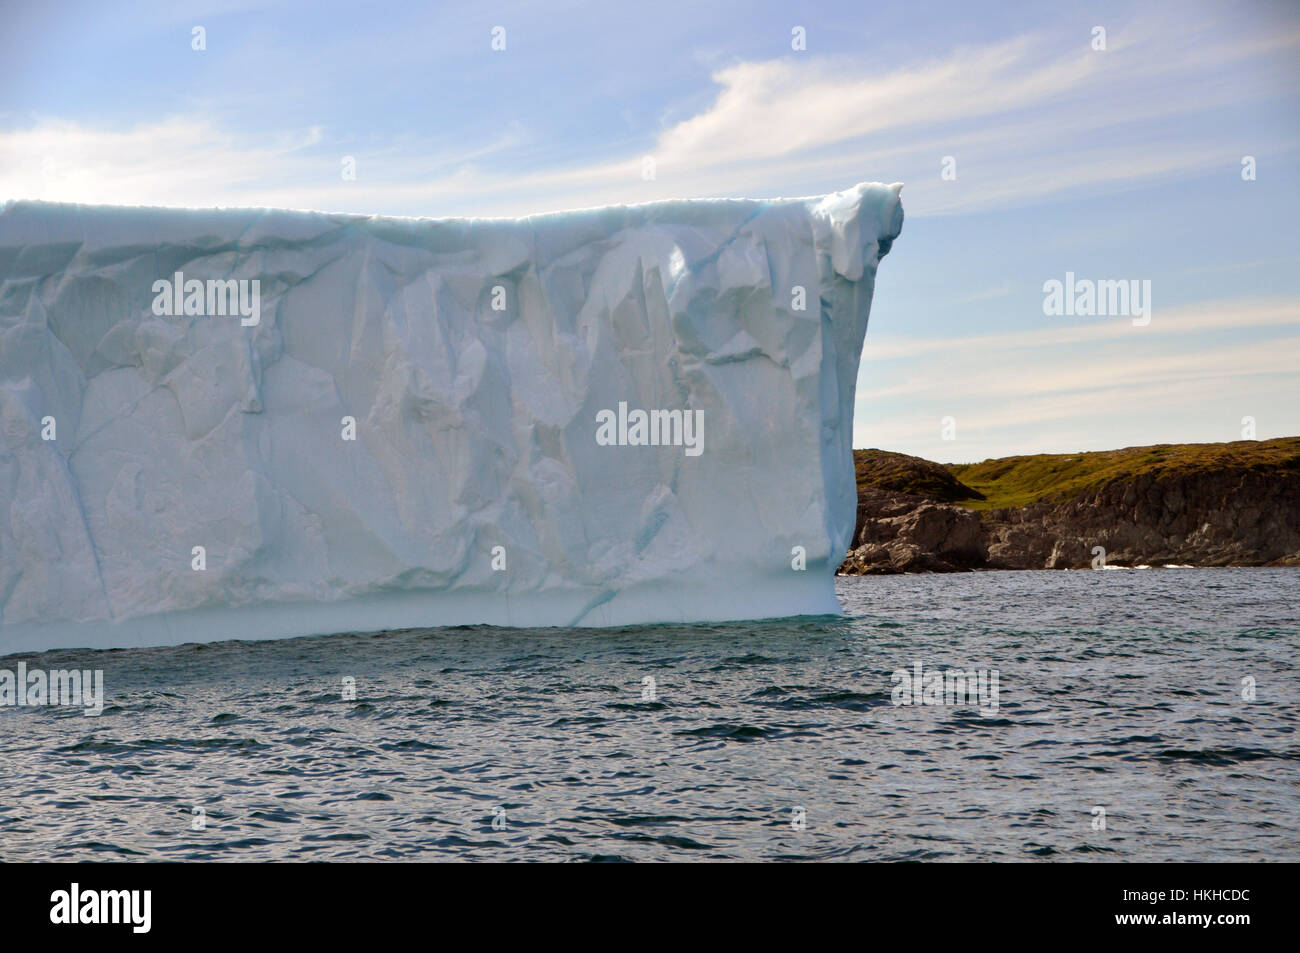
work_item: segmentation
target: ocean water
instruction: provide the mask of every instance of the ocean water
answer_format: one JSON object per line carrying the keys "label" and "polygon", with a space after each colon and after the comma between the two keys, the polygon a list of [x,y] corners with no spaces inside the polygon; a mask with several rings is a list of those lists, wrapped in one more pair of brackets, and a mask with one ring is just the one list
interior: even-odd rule
{"label": "ocean water", "polygon": [[[102,668],[107,706],[98,718],[68,708],[0,707],[0,860],[723,860],[1300,861],[1300,604],[1300,569],[1164,570],[1098,572],[1016,572],[837,579],[847,617],[605,630],[455,628],[104,652],[58,652],[0,659],[0,668]],[[997,671],[999,704],[894,705],[892,672],[923,668]],[[343,679],[355,679],[356,700],[343,699]]]}

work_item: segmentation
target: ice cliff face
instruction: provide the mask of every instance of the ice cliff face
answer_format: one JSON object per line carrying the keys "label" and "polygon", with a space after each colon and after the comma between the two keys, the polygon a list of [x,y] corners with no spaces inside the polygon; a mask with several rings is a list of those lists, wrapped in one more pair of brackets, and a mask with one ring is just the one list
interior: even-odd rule
{"label": "ice cliff face", "polygon": [[902,228],[899,187],[868,184],[813,200],[669,202],[504,220],[416,220],[257,210],[169,210],[10,203],[0,213],[0,653],[78,646],[127,646],[451,624],[598,625],[839,613],[832,577],[851,540],[856,501],[851,445],[854,387],[878,263]]}

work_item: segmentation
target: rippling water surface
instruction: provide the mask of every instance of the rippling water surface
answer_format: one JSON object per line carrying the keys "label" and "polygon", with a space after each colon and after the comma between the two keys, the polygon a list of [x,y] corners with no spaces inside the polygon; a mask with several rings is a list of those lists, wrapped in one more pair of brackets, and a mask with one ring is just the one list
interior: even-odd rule
{"label": "rippling water surface", "polygon": [[[1003,573],[838,579],[848,617],[606,630],[456,628],[158,649],[10,656],[0,667],[103,668],[107,703],[100,718],[57,708],[0,708],[0,859],[303,860],[409,859],[1300,860],[1299,570],[1173,570]],[[999,710],[984,716],[972,706],[895,707],[890,675],[919,661],[926,667],[998,670]],[[356,679],[356,701],[341,700],[342,678]],[[645,677],[654,678],[658,700],[642,700]],[[206,814],[206,830],[192,830],[195,806]],[[1242,699],[1246,678],[1255,680],[1256,700]],[[1094,830],[1096,806],[1105,808],[1105,830]]]}

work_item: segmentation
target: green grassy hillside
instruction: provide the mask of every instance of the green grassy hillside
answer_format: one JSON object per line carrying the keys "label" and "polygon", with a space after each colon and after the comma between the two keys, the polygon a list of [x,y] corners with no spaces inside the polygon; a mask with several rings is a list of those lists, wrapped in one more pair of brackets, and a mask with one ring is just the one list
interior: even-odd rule
{"label": "green grassy hillside", "polygon": [[1019,506],[1045,499],[1071,499],[1095,487],[1148,474],[1158,477],[1246,469],[1260,470],[1277,469],[1300,470],[1300,436],[1266,441],[1238,441],[1233,443],[1160,445],[1076,454],[1016,456],[963,465],[946,465],[946,469],[963,483],[979,491],[985,499],[965,504],[977,510]]}
{"label": "green grassy hillside", "polygon": [[992,459],[972,464],[937,464],[918,458],[877,450],[854,450],[858,487],[877,487],[957,504],[976,510],[1016,507],[1043,500],[1068,500],[1094,488],[1116,481],[1125,481],[1148,474],[1158,477],[1239,470],[1300,471],[1300,436],[1263,441],[1238,441],[1229,443],[1160,445],[1071,454],[1039,454]]}
{"label": "green grassy hillside", "polygon": [[878,488],[944,502],[958,502],[983,499],[981,494],[959,480],[943,465],[921,458],[874,449],[854,451],[855,472],[859,491],[869,488]]}

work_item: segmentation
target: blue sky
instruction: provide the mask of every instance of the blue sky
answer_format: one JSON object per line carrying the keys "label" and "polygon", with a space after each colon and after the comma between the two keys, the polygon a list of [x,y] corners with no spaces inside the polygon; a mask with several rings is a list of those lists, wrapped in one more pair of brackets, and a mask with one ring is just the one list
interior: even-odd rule
{"label": "blue sky", "polygon": [[[880,3],[447,3],[74,3],[9,1],[0,7],[0,196],[114,204],[279,206],[408,215],[505,215],[672,197],[815,195],[867,180],[904,181],[905,231],[882,266],[859,381],[854,442],[950,461],[1152,443],[1241,439],[1243,417],[1253,417],[1258,438],[1300,433],[1300,2],[974,3],[965,1]],[[1043,282],[1078,277],[1151,281],[1151,323],[1136,328],[1127,317],[1045,316]],[[355,158],[356,180],[342,179],[342,156]],[[206,50],[192,50],[192,27],[204,27]],[[805,28],[806,50],[791,49],[793,27]],[[505,27],[505,50],[490,48],[494,26]],[[1242,179],[1242,157],[1255,157],[1255,180]],[[645,155],[656,158],[655,180],[640,176]],[[954,439],[942,439],[942,418],[954,418]],[[1106,49],[1093,49],[1096,26],[1105,28]],[[940,175],[950,155],[956,178]]]}

